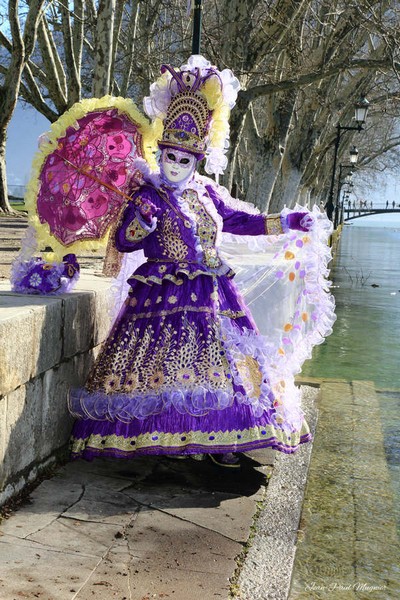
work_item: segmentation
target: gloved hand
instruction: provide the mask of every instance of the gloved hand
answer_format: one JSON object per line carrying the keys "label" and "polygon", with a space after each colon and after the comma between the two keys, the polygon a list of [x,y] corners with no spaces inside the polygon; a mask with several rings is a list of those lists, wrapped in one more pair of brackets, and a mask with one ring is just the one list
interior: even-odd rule
{"label": "gloved hand", "polygon": [[301,231],[306,232],[310,230],[314,222],[312,217],[309,213],[303,212],[296,212],[288,214],[284,217],[286,220],[286,224],[289,229],[297,230]]}
{"label": "gloved hand", "polygon": [[145,200],[145,201],[141,203],[138,207],[139,213],[145,223],[146,223],[151,226],[153,217],[159,210],[150,200]]}

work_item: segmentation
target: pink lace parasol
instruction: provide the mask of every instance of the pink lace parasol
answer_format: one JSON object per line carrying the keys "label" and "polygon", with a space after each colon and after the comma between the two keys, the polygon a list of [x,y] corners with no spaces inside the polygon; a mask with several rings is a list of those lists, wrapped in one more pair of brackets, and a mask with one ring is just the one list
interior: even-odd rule
{"label": "pink lace parasol", "polygon": [[90,111],[66,129],[64,135],[56,140],[56,149],[46,156],[39,174],[39,189],[37,197],[37,212],[40,222],[48,224],[52,235],[64,246],[69,246],[77,241],[101,239],[118,216],[122,206],[132,193],[133,161],[139,157],[143,157],[143,138],[138,124],[127,115],[116,108],[108,108]]}

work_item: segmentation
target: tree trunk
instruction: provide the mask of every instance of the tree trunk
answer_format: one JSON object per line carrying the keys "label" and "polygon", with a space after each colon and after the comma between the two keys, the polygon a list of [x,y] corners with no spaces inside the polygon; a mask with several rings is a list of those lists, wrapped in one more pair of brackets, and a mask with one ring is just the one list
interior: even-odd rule
{"label": "tree trunk", "polygon": [[279,172],[281,157],[277,156],[272,153],[262,152],[258,152],[255,155],[253,171],[251,174],[250,182],[246,196],[246,200],[251,202],[257,206],[261,211],[266,211],[271,212],[270,205],[270,200],[274,187],[277,176]]}
{"label": "tree trunk", "polygon": [[300,185],[302,173],[290,164],[286,162],[284,157],[279,175],[276,180],[270,199],[269,208],[270,213],[279,212],[286,206],[289,208],[293,208],[299,198],[300,192]]}
{"label": "tree trunk", "polygon": [[29,10],[26,18],[23,36],[21,31],[18,8],[18,0],[9,3],[9,24],[12,37],[12,51],[11,58],[5,73],[4,82],[0,89],[0,212],[12,212],[8,199],[8,194],[6,172],[6,137],[7,129],[15,108],[18,98],[21,80],[21,76],[24,66],[29,59],[35,45],[37,25],[44,0],[32,0],[29,5]]}
{"label": "tree trunk", "polygon": [[230,120],[230,147],[227,155],[228,159],[228,167],[224,175],[224,181],[228,189],[231,190],[235,182],[234,177],[235,174],[240,142],[246,119],[246,115],[248,108],[248,104],[246,101],[242,101],[242,97],[239,92],[238,100],[234,111]]}
{"label": "tree trunk", "polygon": [[94,97],[101,97],[110,93],[111,89],[111,72],[113,45],[114,17],[115,11],[115,0],[100,0],[98,11],[96,37],[95,62],[94,75],[92,88]]}
{"label": "tree trunk", "polygon": [[9,202],[8,197],[7,179],[6,172],[6,159],[5,155],[6,151],[6,129],[3,128],[0,132],[0,213],[5,212],[9,213],[13,211]]}
{"label": "tree trunk", "polygon": [[131,15],[128,29],[129,33],[126,49],[126,62],[124,61],[125,68],[124,69],[120,93],[124,98],[128,93],[129,86],[133,67],[133,63],[135,52],[135,48],[137,32],[137,28],[139,19],[139,0],[136,0],[131,3]]}

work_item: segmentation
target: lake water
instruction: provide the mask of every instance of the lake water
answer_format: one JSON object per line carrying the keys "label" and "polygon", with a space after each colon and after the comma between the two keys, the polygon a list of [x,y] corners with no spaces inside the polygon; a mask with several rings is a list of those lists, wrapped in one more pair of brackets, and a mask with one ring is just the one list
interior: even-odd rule
{"label": "lake water", "polygon": [[400,227],[365,227],[345,225],[340,242],[339,252],[331,273],[338,317],[331,335],[324,344],[315,348],[312,360],[306,362],[301,375],[317,377],[352,380],[366,380],[373,381],[378,392],[385,438],[385,450],[396,496],[397,518],[400,523]]}

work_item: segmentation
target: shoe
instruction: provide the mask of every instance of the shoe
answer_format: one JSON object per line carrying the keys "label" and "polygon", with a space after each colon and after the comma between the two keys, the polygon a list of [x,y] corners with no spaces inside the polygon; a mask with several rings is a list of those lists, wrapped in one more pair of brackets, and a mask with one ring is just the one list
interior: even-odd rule
{"label": "shoe", "polygon": [[166,458],[174,460],[184,460],[189,458],[189,456],[187,455],[174,455],[170,454],[172,455],[166,455],[165,454]]}
{"label": "shoe", "polygon": [[217,465],[222,467],[229,468],[240,468],[240,458],[238,454],[232,453],[225,453],[223,454],[210,454],[208,455],[212,462]]}
{"label": "shoe", "polygon": [[204,461],[207,457],[207,455],[205,454],[191,454],[189,455],[192,460],[199,462]]}

